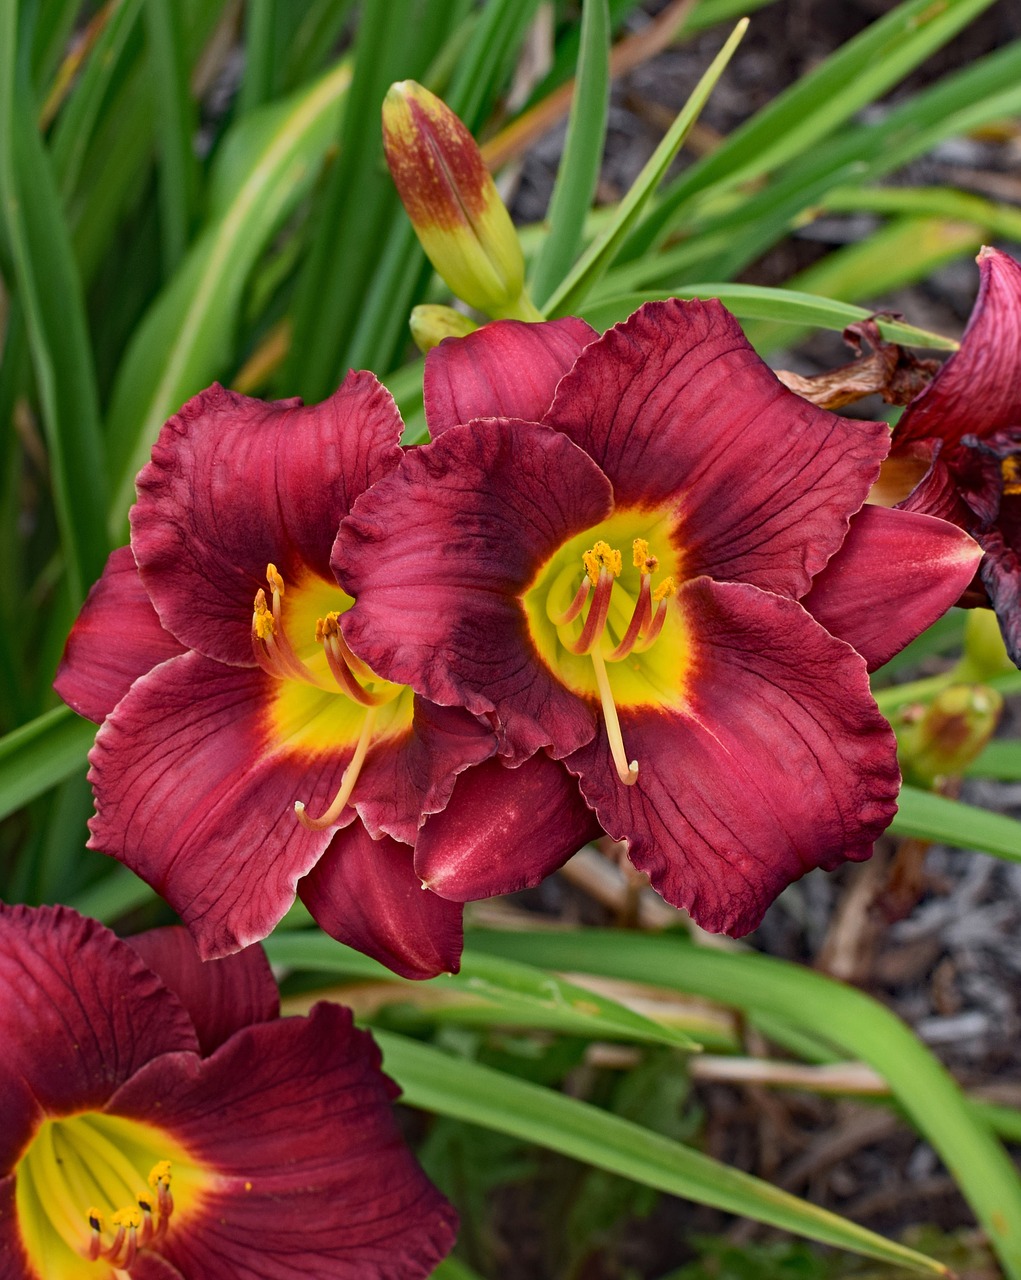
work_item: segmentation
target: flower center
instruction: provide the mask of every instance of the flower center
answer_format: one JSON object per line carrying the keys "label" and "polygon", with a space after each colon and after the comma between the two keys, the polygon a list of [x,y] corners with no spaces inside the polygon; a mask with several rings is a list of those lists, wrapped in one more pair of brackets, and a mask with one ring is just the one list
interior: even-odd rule
{"label": "flower center", "polygon": [[633,785],[638,775],[638,761],[629,761],[623,743],[618,707],[670,705],[683,699],[684,673],[688,665],[688,648],[682,615],[672,603],[681,573],[681,556],[671,538],[677,517],[666,511],[625,511],[568,541],[543,565],[522,598],[531,635],[540,656],[561,682],[583,697],[599,700],[615,765],[622,784]]}
{"label": "flower center", "polygon": [[173,1219],[175,1230],[193,1211],[209,1178],[181,1147],[158,1128],[121,1118],[91,1112],[43,1122],[16,1168],[15,1206],[20,1233],[35,1274],[54,1280],[89,1280],[127,1271],[135,1264],[139,1252],[164,1240]]}
{"label": "flower center", "polygon": [[410,721],[412,694],[407,688],[381,679],[348,648],[340,628],[340,617],[355,601],[337,587],[303,585],[292,595],[287,595],[284,579],[272,562],[266,568],[267,589],[258,589],[254,601],[251,630],[253,653],[261,668],[282,683],[272,715],[277,737],[301,748],[332,749],[351,741],[354,750],[334,800],[318,818],[307,815],[303,802],[295,801],[295,813],[303,826],[317,831],[335,825],[351,796],[367,754],[375,738]]}

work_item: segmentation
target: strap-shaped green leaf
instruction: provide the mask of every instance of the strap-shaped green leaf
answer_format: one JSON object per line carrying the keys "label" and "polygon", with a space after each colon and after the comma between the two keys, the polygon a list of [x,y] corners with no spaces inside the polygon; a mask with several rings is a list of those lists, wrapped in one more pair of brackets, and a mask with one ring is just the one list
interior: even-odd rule
{"label": "strap-shaped green leaf", "polygon": [[814,147],[865,105],[882,95],[992,3],[992,0],[956,0],[949,4],[923,0],[907,0],[847,43],[733,133],[722,146],[680,177],[628,247],[632,257],[663,241],[687,202],[710,187],[725,188],[763,176]]}
{"label": "strap-shaped green leaf", "polygon": [[815,1240],[927,1274],[948,1274],[944,1265],[716,1160],[597,1107],[392,1033],[373,1032],[384,1053],[384,1069],[398,1081],[407,1104],[469,1122],[534,1143],[665,1192],[756,1220]]}
{"label": "strap-shaped green leaf", "polygon": [[661,142],[618,207],[608,226],[591,245],[550,299],[545,309],[547,316],[561,316],[575,313],[584,299],[609,268],[665,174],[669,166],[697,119],[711,92],[729,62],[748,26],[748,19],[743,19],[736,27],[700,81]]}
{"label": "strap-shaped green leaf", "polygon": [[[611,298],[601,298],[581,307],[581,315],[600,331],[625,318],[646,301],[674,296],[685,298],[717,298],[743,321],[766,320],[792,325],[811,326],[840,331],[849,325],[869,318],[874,313],[857,305],[798,290],[722,282],[691,283],[674,293],[629,293]],[[892,342],[951,351],[957,348],[957,342],[942,335],[893,320],[882,319],[878,322],[882,336]]]}
{"label": "strap-shaped green leaf", "polygon": [[904,1113],[940,1155],[983,1226],[1009,1277],[1021,1277],[1021,1179],[1006,1153],[938,1060],[899,1018],[864,993],[805,968],[756,953],[696,947],[677,935],[653,935],[601,930],[512,933],[477,930],[469,934],[470,947],[563,971],[600,974],[644,982],[653,973],[658,986],[701,996],[739,1009],[767,1013],[827,1038],[845,1055],[865,1061],[884,1077]]}
{"label": "strap-shaped green leaf", "polygon": [[547,216],[549,234],[542,246],[532,275],[531,292],[537,306],[541,307],[567,273],[581,243],[583,228],[596,189],[605,142],[609,100],[610,19],[607,0],[585,0],[581,25],[581,39],[574,96],[572,100],[565,144]]}
{"label": "strap-shaped green leaf", "polygon": [[[481,954],[465,957],[458,975],[442,975],[429,981],[429,989],[444,991],[487,1004],[506,1016],[511,1024],[539,1026],[565,1033],[661,1044],[693,1051],[699,1047],[686,1032],[636,1013],[623,1004],[519,961]],[[422,984],[401,979],[375,961],[336,942],[318,931],[280,931],[265,942],[267,952],[274,963],[379,981],[387,981],[412,991],[423,989]]]}
{"label": "strap-shaped green leaf", "polygon": [[82,289],[51,165],[36,124],[34,96],[29,86],[25,57],[19,53],[19,5],[7,4],[0,9],[0,211],[13,264],[13,281],[23,310],[42,413],[55,506],[72,601],[77,603],[101,570],[108,550],[104,518],[106,470],[99,424],[98,397]]}
{"label": "strap-shaped green leaf", "polygon": [[951,845],[964,849],[982,851],[1010,861],[1021,862],[1021,822],[1004,815],[914,787],[905,785],[898,796],[898,810],[890,829],[897,834]]}
{"label": "strap-shaped green leaf", "polygon": [[53,709],[0,739],[0,819],[7,816],[75,773],[84,770],[87,754],[95,737],[96,725],[79,717],[66,706]]}

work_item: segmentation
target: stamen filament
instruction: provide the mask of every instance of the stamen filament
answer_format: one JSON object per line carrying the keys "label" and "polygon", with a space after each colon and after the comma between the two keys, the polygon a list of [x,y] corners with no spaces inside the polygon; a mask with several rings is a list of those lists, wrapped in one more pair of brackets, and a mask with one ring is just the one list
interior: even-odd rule
{"label": "stamen filament", "polygon": [[599,640],[605,627],[614,580],[614,576],[605,568],[600,568],[588,615],[578,639],[566,646],[573,652],[579,655],[587,654]]}
{"label": "stamen filament", "polygon": [[566,624],[574,620],[580,613],[591,589],[591,581],[587,574],[583,578],[574,598],[568,608],[552,619],[554,625],[559,626]]}
{"label": "stamen filament", "polygon": [[608,661],[618,661],[627,656],[635,646],[651,612],[651,596],[650,577],[643,573],[640,582],[638,599],[624,635],[617,647],[608,656]]}
{"label": "stamen filament", "polygon": [[376,707],[388,699],[384,696],[371,693],[360,684],[351,670],[343,655],[342,648],[335,635],[328,635],[323,638],[324,650],[330,670],[343,692],[353,700],[366,707]]}
{"label": "stamen filament", "polygon": [[274,591],[274,606],[271,614],[267,607],[265,593],[261,588],[255,596],[252,627],[252,644],[254,657],[259,665],[269,674],[278,678],[295,679],[321,688],[330,689],[330,685],[316,676],[296,654],[280,621],[279,594]]}
{"label": "stamen filament", "polygon": [[624,785],[633,785],[637,780],[639,769],[637,759],[628,763],[623,743],[619,719],[603,657],[597,647],[590,655],[592,660],[606,723],[607,736],[615,766],[621,781]]}
{"label": "stamen filament", "polygon": [[346,805],[353,791],[371,743],[377,708],[371,705],[367,710],[360,735],[353,755],[343,775],[339,789],[333,801],[325,812],[318,818],[311,818],[306,814],[304,802],[295,801],[294,807],[297,818],[307,830],[321,830],[334,825]]}
{"label": "stamen filament", "polygon": [[643,652],[651,647],[661,633],[667,613],[668,601],[677,591],[672,577],[667,577],[651,596],[657,607],[656,612],[640,641],[635,647],[637,652]]}
{"label": "stamen filament", "polygon": [[338,621],[336,636],[338,646],[346,664],[358,680],[374,680],[379,679],[371,668],[355,655],[348,645],[344,637]]}

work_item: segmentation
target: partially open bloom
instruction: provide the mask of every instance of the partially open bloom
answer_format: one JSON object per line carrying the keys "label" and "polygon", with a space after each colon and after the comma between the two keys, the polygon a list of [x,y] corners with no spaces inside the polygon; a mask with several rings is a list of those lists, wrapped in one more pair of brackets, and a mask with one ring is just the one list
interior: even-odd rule
{"label": "partially open bloom", "polygon": [[894,429],[892,450],[873,500],[899,503],[908,510],[927,512],[955,522],[975,536],[984,553],[980,566],[981,583],[998,617],[1009,654],[1021,666],[1021,266],[1006,254],[989,247],[979,252],[980,290],[959,350],[948,359],[931,383],[910,403]]}
{"label": "partially open bloom", "polygon": [[421,244],[434,267],[458,298],[488,315],[539,319],[524,293],[524,260],[517,234],[477,145],[466,127],[441,100],[413,80],[395,83],[386,94],[382,112],[384,149],[393,180]]}
{"label": "partially open bloom", "polygon": [[[451,826],[426,821],[446,808],[459,773],[490,759],[498,745],[490,727],[461,709],[430,704],[407,687],[381,680],[347,647],[337,621],[351,602],[328,563],[339,521],[358,495],[397,463],[402,425],[392,399],[370,374],[352,374],[330,401],[308,408],[296,401],[267,404],[212,387],[167,423],[139,480],[130,546],[115,551],[73,629],[55,687],[76,710],[102,724],[90,761],[97,808],[90,844],[126,863],[164,896],[186,922],[205,957],[225,954],[267,934],[299,894],[324,930],[411,978],[457,969],[462,943],[461,907],[421,888],[410,851],[425,822],[429,847]],[[510,775],[498,765],[456,786],[454,824],[468,823],[474,836],[457,853],[462,860],[488,856],[478,843],[485,831],[488,850],[533,842],[540,862],[507,872],[505,888],[521,888],[564,860],[597,829],[575,783],[560,765],[538,761]]]}
{"label": "partially open bloom", "polygon": [[157,930],[126,941],[66,908],[0,907],[0,991],[3,1001],[4,1050],[0,1058],[0,1273],[7,1280],[266,1280],[401,1280],[427,1276],[452,1245],[456,1221],[453,1211],[424,1175],[401,1138],[390,1107],[397,1090],[379,1068],[380,1056],[369,1035],[353,1028],[349,1011],[323,1002],[306,1018],[279,1018],[276,985],[259,948],[203,966],[183,929]]}
{"label": "partially open bloom", "polygon": [[[888,658],[950,605],[973,573],[979,550],[958,528],[928,517],[861,507],[889,446],[885,425],[843,419],[808,404],[781,386],[719,303],[650,303],[600,339],[579,320],[529,326],[507,321],[443,343],[426,357],[426,410],[433,443],[415,451],[358,501],[339,534],[332,563],[357,600],[340,625],[349,644],[374,670],[443,704],[463,706],[495,723],[505,760],[518,764],[543,751],[565,762],[607,833],[629,842],[630,856],[665,897],[711,929],[739,933],[752,928],[780,889],[809,868],[864,857],[893,815],[899,782],[893,737],[870,697],[866,669]],[[415,860],[436,892],[464,900],[488,892],[486,869],[459,867],[418,847]]]}

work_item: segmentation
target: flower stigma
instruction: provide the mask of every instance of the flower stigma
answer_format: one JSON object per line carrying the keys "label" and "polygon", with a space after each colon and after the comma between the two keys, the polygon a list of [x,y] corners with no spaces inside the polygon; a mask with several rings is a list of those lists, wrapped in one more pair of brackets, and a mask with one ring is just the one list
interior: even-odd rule
{"label": "flower stigma", "polygon": [[[303,801],[294,801],[295,817],[308,830],[322,830],[335,825],[351,797],[369,749],[381,730],[379,710],[392,704],[393,711],[403,718],[411,699],[407,687],[382,680],[349,649],[340,627],[340,618],[354,601],[337,587],[308,587],[301,583],[293,596],[287,596],[284,578],[272,562],[266,568],[267,589],[259,588],[254,599],[251,632],[253,653],[261,668],[283,684],[279,702],[298,703],[296,685],[310,687],[330,697],[324,710],[321,697],[316,697],[303,711],[277,716],[282,736],[297,737],[301,724],[287,732],[282,725],[303,721],[311,725],[341,704],[341,724],[325,737],[331,746],[342,740],[353,741],[353,752],[334,799],[318,818],[307,814]],[[340,606],[309,616],[308,604],[328,603]],[[284,598],[295,606],[289,612]]]}
{"label": "flower stigma", "polygon": [[[176,1178],[185,1215],[195,1206],[207,1177],[167,1134],[142,1123],[93,1112],[43,1122],[16,1168],[15,1202],[21,1237],[36,1272],[50,1280],[81,1280],[131,1270],[142,1251],[164,1240],[173,1219],[179,1225],[171,1183]],[[172,1151],[176,1159],[156,1158],[161,1152]],[[145,1187],[139,1171],[150,1166]]]}
{"label": "flower stigma", "polygon": [[[668,603],[676,595],[676,573],[680,573],[680,558],[669,536],[673,522],[666,513],[621,513],[599,527],[566,542],[541,569],[522,598],[532,637],[542,658],[562,682],[582,696],[599,699],[616,773],[623,785],[633,785],[638,777],[639,761],[627,758],[618,706],[661,706],[676,701],[686,663],[684,625]],[[668,553],[666,566],[650,547],[654,540]],[[630,536],[631,554],[628,564],[618,545]],[[659,573],[664,566],[674,572]]]}

